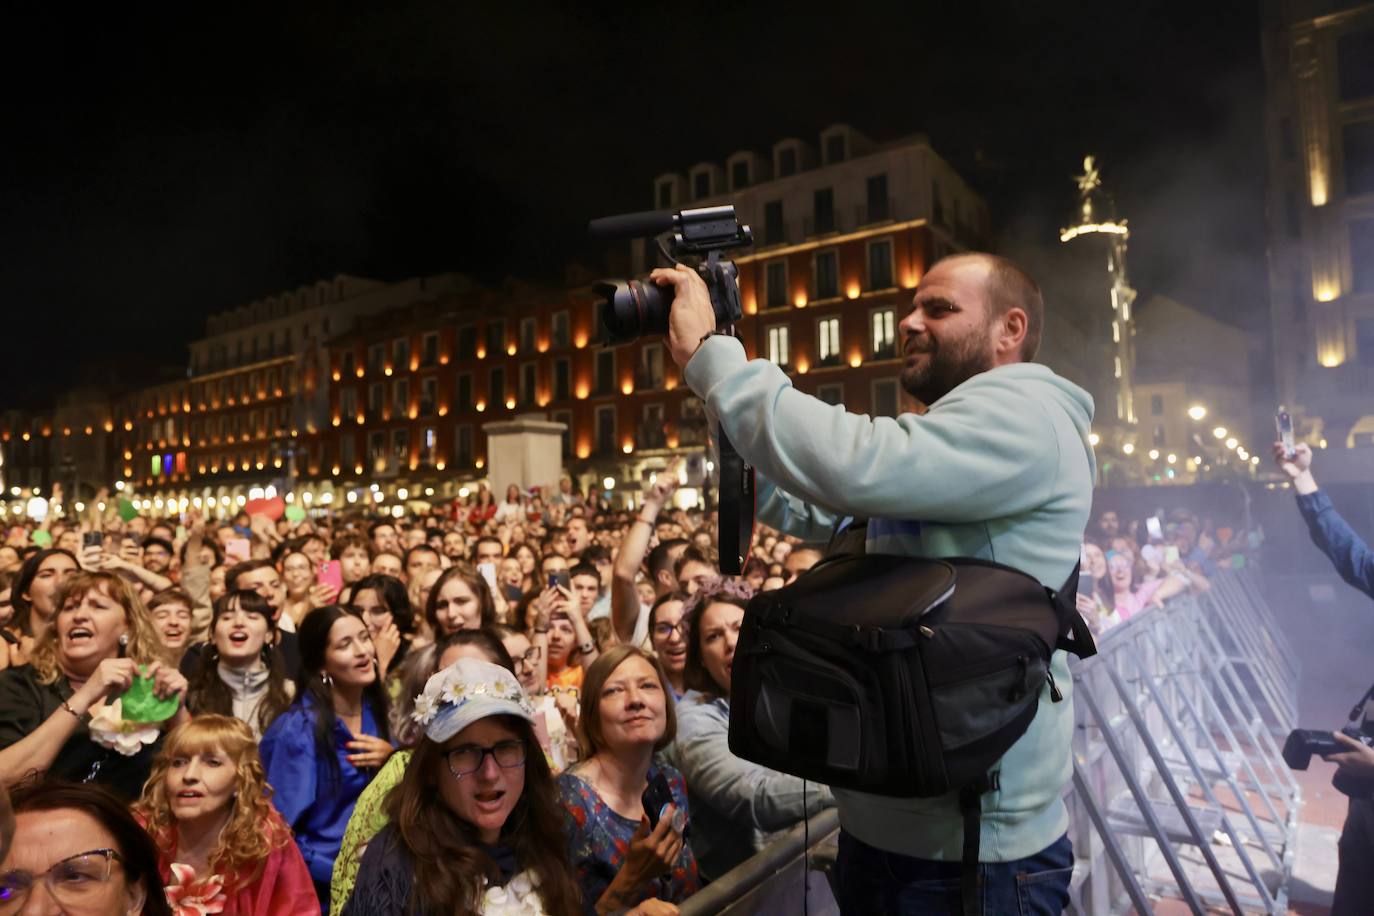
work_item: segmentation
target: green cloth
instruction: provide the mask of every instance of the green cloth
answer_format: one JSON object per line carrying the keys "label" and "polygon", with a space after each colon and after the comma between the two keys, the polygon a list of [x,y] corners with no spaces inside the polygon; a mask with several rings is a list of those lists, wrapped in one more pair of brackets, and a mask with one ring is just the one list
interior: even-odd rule
{"label": "green cloth", "polygon": [[359,868],[366,845],[390,822],[386,812],[386,803],[391,790],[400,784],[413,754],[412,750],[397,750],[359,796],[346,826],[339,852],[335,860],[330,885],[330,916],[340,916],[356,883]]}
{"label": "green cloth", "polygon": [[131,501],[124,497],[119,497],[117,505],[118,516],[124,521],[127,522],[138,516],[138,511],[134,507]]}
{"label": "green cloth", "polygon": [[140,674],[134,678],[129,689],[121,697],[121,709],[124,720],[129,722],[146,723],[162,722],[174,716],[179,706],[179,697],[174,695],[166,699],[160,699],[153,692],[153,679],[145,674],[147,666],[139,666]]}
{"label": "green cloth", "polygon": [[299,522],[305,520],[306,516],[305,510],[300,506],[294,503],[287,506],[284,513],[287,519],[294,522]]}
{"label": "green cloth", "polygon": [[42,529],[37,529],[32,534],[31,538],[34,544],[40,547],[45,548],[51,547],[53,542],[52,537],[49,531]]}

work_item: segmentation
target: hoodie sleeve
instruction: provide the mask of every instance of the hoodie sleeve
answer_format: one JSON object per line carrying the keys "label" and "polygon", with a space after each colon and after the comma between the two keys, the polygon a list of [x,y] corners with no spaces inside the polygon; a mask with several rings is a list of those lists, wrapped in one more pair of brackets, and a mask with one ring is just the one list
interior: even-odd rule
{"label": "hoodie sleeve", "polygon": [[795,390],[784,373],[766,359],[747,360],[740,342],[722,335],[707,339],[687,366],[683,377],[717,417],[741,454],[787,493],[835,513],[876,518],[918,518],[947,523],[972,522],[1015,515],[1044,504],[1052,494],[1060,460],[1060,436],[1046,407],[1027,392],[1024,380],[1003,379],[991,372],[949,394],[924,416],[906,413],[896,419],[852,414]]}
{"label": "hoodie sleeve", "polygon": [[756,474],[756,519],[784,533],[801,538],[806,543],[827,544],[839,517],[818,506],[812,505],[787,493],[761,473]]}

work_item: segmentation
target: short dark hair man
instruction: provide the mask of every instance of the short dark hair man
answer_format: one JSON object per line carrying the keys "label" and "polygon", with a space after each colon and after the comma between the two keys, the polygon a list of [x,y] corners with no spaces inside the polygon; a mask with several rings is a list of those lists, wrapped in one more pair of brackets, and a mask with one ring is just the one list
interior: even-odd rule
{"label": "short dark hair man", "polygon": [[[703,280],[687,267],[654,270],[653,281],[675,287],[667,344],[688,385],[704,401],[744,459],[758,470],[758,520],[811,543],[824,542],[851,518],[865,518],[868,551],[919,556],[990,556],[1027,572],[1049,588],[1060,588],[1076,564],[1091,505],[1095,463],[1090,444],[1091,396],[1033,360],[1043,324],[1043,300],[1034,282],[1014,264],[992,254],[961,254],[938,261],[926,271],[900,324],[903,348],[902,388],[930,409],[893,418],[847,413],[794,389],[785,373],[765,359],[748,360],[739,341],[713,333],[716,321]],[[1000,762],[1000,790],[984,796],[979,850],[986,913],[1017,912],[1023,874],[1054,872],[1035,884],[1036,908],[1063,908],[1073,864],[1063,793],[1070,776],[1073,714],[1070,692],[1054,703],[1045,687],[1033,723]],[[915,885],[962,857],[963,833],[956,792],[937,798],[892,798],[836,789],[842,827],[835,884],[842,913],[949,912],[942,897],[928,904]],[[1071,684],[1065,653],[1055,652],[1051,664],[1058,684]]]}

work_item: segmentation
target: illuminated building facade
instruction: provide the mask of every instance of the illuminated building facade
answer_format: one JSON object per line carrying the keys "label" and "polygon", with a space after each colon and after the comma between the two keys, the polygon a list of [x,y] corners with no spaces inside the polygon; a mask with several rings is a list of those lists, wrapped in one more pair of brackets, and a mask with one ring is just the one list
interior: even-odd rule
{"label": "illuminated building facade", "polygon": [[1368,480],[1372,473],[1368,457],[1350,452],[1374,445],[1374,410],[1368,394],[1374,387],[1374,2],[1288,1],[1265,4],[1264,46],[1267,77],[1266,136],[1269,158],[1269,264],[1275,380],[1280,401],[1293,410],[1300,437],[1316,446],[1328,441],[1333,453],[1322,460],[1326,473]]}

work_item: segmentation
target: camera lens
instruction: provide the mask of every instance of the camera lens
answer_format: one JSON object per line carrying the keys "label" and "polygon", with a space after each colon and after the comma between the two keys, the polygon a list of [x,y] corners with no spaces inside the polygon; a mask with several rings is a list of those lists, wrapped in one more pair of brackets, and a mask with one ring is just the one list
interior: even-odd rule
{"label": "camera lens", "polygon": [[631,280],[627,282],[602,282],[592,285],[593,292],[605,299],[601,304],[601,318],[608,340],[612,342],[623,342],[654,334],[667,334],[673,292],[673,287],[661,287],[649,282]]}

